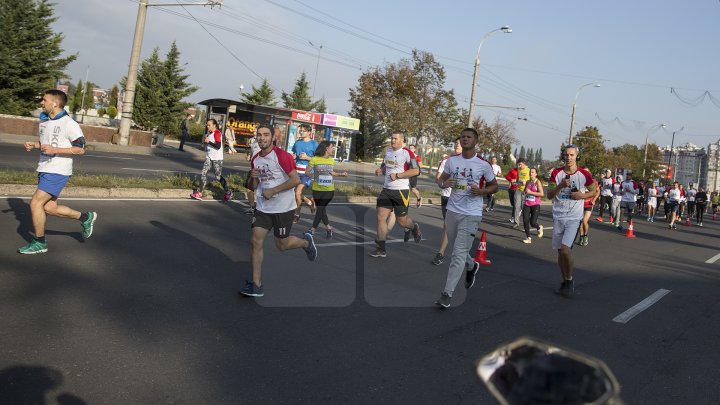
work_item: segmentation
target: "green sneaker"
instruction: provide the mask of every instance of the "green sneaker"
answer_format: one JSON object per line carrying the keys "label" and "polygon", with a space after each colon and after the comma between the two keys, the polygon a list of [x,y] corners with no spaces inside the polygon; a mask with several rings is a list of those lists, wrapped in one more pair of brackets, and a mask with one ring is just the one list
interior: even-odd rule
{"label": "green sneaker", "polygon": [[95,212],[88,212],[88,218],[86,221],[82,222],[83,234],[83,238],[85,239],[89,239],[93,233],[94,222],[96,221],[97,217],[97,213]]}
{"label": "green sneaker", "polygon": [[18,253],[23,254],[35,254],[44,253],[48,251],[47,246],[47,242],[41,242],[35,239],[33,239],[29,244],[18,249]]}

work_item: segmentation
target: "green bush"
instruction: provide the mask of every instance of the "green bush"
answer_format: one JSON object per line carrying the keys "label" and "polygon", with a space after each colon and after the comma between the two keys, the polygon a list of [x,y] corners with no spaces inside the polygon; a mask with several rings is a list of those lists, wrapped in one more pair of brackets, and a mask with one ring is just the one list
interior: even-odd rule
{"label": "green bush", "polygon": [[117,115],[118,112],[116,107],[115,106],[111,106],[107,108],[107,114],[111,119],[115,119]]}
{"label": "green bush", "polygon": [[103,117],[107,113],[105,108],[101,107],[97,109],[97,116],[99,117]]}

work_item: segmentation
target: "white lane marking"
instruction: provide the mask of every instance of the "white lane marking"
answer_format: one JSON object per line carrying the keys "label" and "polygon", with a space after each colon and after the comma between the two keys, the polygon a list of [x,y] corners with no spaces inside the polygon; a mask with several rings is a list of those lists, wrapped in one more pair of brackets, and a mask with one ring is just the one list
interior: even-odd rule
{"label": "white lane marking", "polygon": [[715,263],[719,258],[720,260],[720,253],[704,262],[710,264]]}
{"label": "white lane marking", "polygon": [[135,158],[131,157],[126,157],[108,156],[104,156],[88,154],[85,154],[84,157],[90,157],[106,159],[110,159],[129,160],[136,160]]}
{"label": "white lane marking", "polygon": [[647,309],[666,295],[672,290],[660,289],[655,292],[642,301],[614,318],[613,319],[614,322],[621,323],[625,324],[637,315],[643,311]]}

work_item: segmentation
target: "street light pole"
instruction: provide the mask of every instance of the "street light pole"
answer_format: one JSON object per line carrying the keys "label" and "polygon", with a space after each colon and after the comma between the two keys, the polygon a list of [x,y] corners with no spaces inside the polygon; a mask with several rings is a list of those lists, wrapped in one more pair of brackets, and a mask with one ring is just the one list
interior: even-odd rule
{"label": "street light pole", "polygon": [[480,50],[483,44],[488,37],[495,33],[499,31],[506,33],[512,33],[511,27],[507,26],[502,27],[489,32],[482,38],[477,50],[475,62],[470,101],[469,108],[468,127],[472,127],[473,113],[477,79],[480,62]]}
{"label": "street light pole", "polygon": [[664,124],[658,124],[658,125],[651,127],[646,134],[645,145],[644,157],[643,166],[642,179],[644,180],[645,179],[646,167],[648,148],[649,133],[650,133],[652,129],[656,127],[664,128],[667,126]]}
{"label": "street light pole", "polygon": [[[139,5],[130,60],[123,98],[121,118],[119,128],[119,132],[118,145],[127,145],[129,142],[129,134],[132,120],[134,103],[136,88],[137,73],[142,43],[147,11],[148,6],[149,8],[148,0],[139,0]],[[201,3],[154,4],[153,6],[166,6],[209,5],[211,6],[222,5],[222,0],[207,0]]]}
{"label": "street light pole", "polygon": [[[676,131],[673,131],[671,141],[670,152],[669,154],[667,167],[669,169],[670,167],[672,158],[674,153],[674,148],[673,150],[674,144],[674,140],[676,132],[680,132],[684,129],[684,125],[680,130]],[[676,167],[673,171],[673,181],[675,177]],[[666,175],[667,173],[667,169],[666,170]]]}
{"label": "street light pole", "polygon": [[582,89],[588,86],[600,87],[600,84],[594,83],[588,83],[579,87],[575,95],[574,100],[572,106],[571,121],[570,125],[569,144],[573,144],[573,138],[574,118],[575,116],[577,99]]}

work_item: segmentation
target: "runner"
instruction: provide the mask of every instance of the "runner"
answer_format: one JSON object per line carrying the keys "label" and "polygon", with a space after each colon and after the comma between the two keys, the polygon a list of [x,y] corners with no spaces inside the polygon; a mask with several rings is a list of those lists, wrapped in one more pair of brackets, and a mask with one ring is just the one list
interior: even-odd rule
{"label": "runner", "polygon": [[309,231],[313,235],[321,220],[325,226],[327,240],[333,237],[333,227],[329,224],[329,220],[327,214],[327,207],[334,196],[334,177],[347,177],[349,173],[345,172],[339,173],[334,171],[335,157],[335,145],[329,141],[322,141],[314,153],[308,164],[307,172],[313,178],[312,189],[314,202],[316,207],[316,211],[312,226]]}
{"label": "runner", "polygon": [[681,192],[677,181],[673,183],[673,188],[668,191],[668,196],[666,205],[668,206],[669,214],[670,218],[669,229],[677,229],[675,223],[678,217],[677,216],[678,208],[681,197]]}
{"label": "runner", "polygon": [[564,166],[554,169],[550,177],[549,182],[556,185],[548,193],[548,198],[553,199],[553,233],[552,248],[558,252],[558,263],[563,281],[555,293],[567,298],[571,297],[574,293],[573,266],[573,259],[571,251],[583,214],[584,199],[589,197],[596,193],[591,174],[577,166],[577,159],[579,151],[578,147],[574,145],[567,145],[564,150],[563,158],[565,162]]}
{"label": "runner", "polygon": [[252,272],[252,281],[247,281],[244,287],[238,293],[245,296],[262,297],[264,294],[262,280],[262,265],[264,254],[264,241],[271,228],[274,232],[275,245],[279,251],[302,248],[305,252],[308,260],[313,261],[317,258],[317,250],[312,233],[305,232],[302,238],[290,236],[296,204],[293,190],[300,180],[291,154],[273,145],[274,137],[274,129],[267,125],[261,125],[256,129],[257,140],[261,150],[258,154],[254,155],[251,161],[251,175],[249,187],[257,192],[256,209],[253,216],[252,226],[250,261]]}
{"label": "runner", "polygon": [[[599,185],[597,180],[593,179],[593,184],[595,188],[595,192],[592,196],[585,199],[583,207],[583,217],[579,229],[579,234],[578,245],[583,246],[587,246],[589,243],[589,222],[595,202],[599,197]],[[588,167],[582,168],[589,173],[590,171]]]}
{"label": "runner", "polygon": [[718,206],[720,202],[720,193],[717,191],[713,191],[711,195],[711,205],[713,217],[714,216],[718,214]]}
{"label": "runner", "polygon": [[650,183],[648,187],[646,194],[647,194],[647,202],[648,212],[647,221],[654,222],[654,219],[658,202],[658,195],[661,195],[658,189],[654,183]]}
{"label": "runner", "polygon": [[478,132],[472,128],[465,128],[460,135],[460,142],[462,146],[462,154],[450,157],[437,184],[442,188],[452,187],[452,191],[447,206],[447,216],[445,221],[449,245],[453,246],[452,255],[444,290],[436,304],[444,308],[449,308],[454,291],[464,271],[465,273],[465,288],[471,288],[475,282],[475,275],[479,267],[479,263],[472,263],[473,267],[468,271],[472,259],[468,254],[477,233],[482,231],[479,228],[483,211],[484,196],[497,191],[497,183],[491,165],[486,161],[478,156],[475,150],[479,136]]}
{"label": "runner", "polygon": [[[409,180],[410,187],[410,191],[413,193],[416,198],[416,208],[422,207],[422,198],[418,189],[417,188],[417,183],[419,175],[415,175],[417,176],[412,176]],[[419,173],[422,173],[423,166],[421,157],[417,154],[416,150],[416,145],[410,145],[409,149],[415,156],[417,161]]]}
{"label": "runner", "polygon": [[628,172],[626,175],[626,179],[621,184],[621,190],[622,196],[620,204],[620,212],[619,210],[617,225],[618,229],[622,229],[621,222],[622,210],[626,210],[628,222],[632,220],[632,215],[636,205],[636,197],[638,193],[638,185],[633,179],[632,173]]}
{"label": "runner", "polygon": [[621,175],[617,175],[614,182],[612,187],[613,197],[611,216],[615,221],[613,223],[611,220],[611,224],[617,227],[620,227],[620,206],[622,199],[623,194],[622,190],[621,185],[623,181]]}
{"label": "runner", "polygon": [[46,215],[79,220],[82,227],[82,236],[84,240],[89,239],[93,233],[94,224],[97,218],[97,213],[92,211],[82,213],[57,203],[61,192],[73,174],[73,156],[85,154],[85,138],[79,125],[67,113],[64,108],[67,103],[67,95],[59,90],[51,89],[44,92],[41,103],[40,121],[38,131],[38,140],[25,142],[23,146],[28,153],[34,149],[39,149],[38,178],[38,185],[31,198],[29,205],[34,234],[29,243],[18,249],[18,253],[28,255],[48,252],[48,245],[45,235]]}
{"label": "runner", "polygon": [[601,181],[601,185],[599,215],[596,220],[603,223],[603,212],[606,208],[610,217],[609,221],[612,223],[614,221],[612,209],[613,207],[613,192],[612,188],[614,181],[611,170],[605,168]]}
{"label": "runner", "polygon": [[708,199],[707,194],[703,188],[704,187],[700,187],[696,195],[695,194],[696,216],[696,224],[701,227],[703,226],[703,219],[704,213],[707,208],[707,203]]}
{"label": "runner", "polygon": [[[453,187],[447,187],[445,188],[441,188],[441,209],[443,220],[443,232],[440,245],[437,253],[431,263],[434,265],[441,265],[444,261],[444,256],[448,243],[445,221],[447,210],[447,204]],[[450,157],[445,153],[436,173],[436,182],[439,182],[441,176],[444,170],[447,160]],[[455,147],[453,156],[458,155],[462,153],[462,147],[458,137],[455,141]]]}
{"label": "runner", "polygon": [[543,226],[537,223],[542,197],[544,196],[544,192],[542,182],[539,181],[537,177],[537,168],[531,166],[530,171],[530,178],[526,184],[523,194],[524,194],[523,222],[526,238],[522,241],[527,244],[532,243],[530,232],[530,227],[537,229],[538,234],[538,238],[542,238],[543,234]]}
{"label": "runner", "polygon": [[377,199],[377,230],[376,249],[368,254],[372,257],[383,258],[387,256],[386,239],[388,232],[388,218],[392,212],[396,215],[396,220],[403,228],[411,230],[415,243],[421,243],[422,235],[419,224],[413,221],[408,214],[409,192],[409,178],[420,173],[414,155],[409,149],[403,147],[405,135],[401,132],[393,131],[390,138],[390,147],[386,151],[383,162],[384,167],[376,169],[376,177],[384,173],[384,186]]}
{"label": "runner", "polygon": [[[502,171],[501,167],[497,163],[497,157],[493,156],[491,159],[491,165],[493,169],[493,172],[496,178],[498,178],[502,176],[501,170]],[[486,212],[490,212],[494,210],[496,199],[494,193],[487,196],[487,205],[485,209]]]}
{"label": "runner", "polygon": [[204,188],[209,184],[207,175],[209,170],[213,168],[216,181],[220,182],[224,191],[223,201],[226,202],[232,198],[232,193],[229,188],[227,181],[222,175],[223,161],[223,150],[222,135],[219,130],[217,121],[214,119],[209,119],[206,124],[207,132],[203,140],[203,144],[206,149],[206,157],[202,168],[198,188],[191,194],[191,198],[202,201]]}
{"label": "runner", "polygon": [[295,190],[295,195],[297,208],[293,220],[294,223],[299,223],[303,200],[309,206],[312,214],[315,214],[315,207],[312,200],[302,195],[302,191],[304,187],[311,187],[312,179],[306,175],[306,168],[310,160],[318,146],[317,142],[311,138],[312,132],[311,126],[307,124],[301,124],[298,129],[300,134],[301,139],[297,140],[292,147],[292,151],[300,181]]}
{"label": "runner", "polygon": [[699,192],[695,188],[693,183],[689,183],[689,187],[686,191],[686,193],[688,216],[687,218],[690,219],[696,216],[696,194]]}

